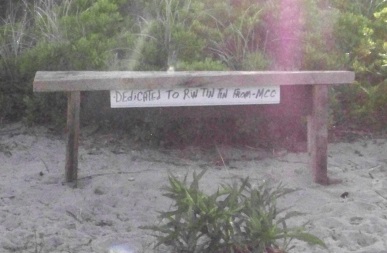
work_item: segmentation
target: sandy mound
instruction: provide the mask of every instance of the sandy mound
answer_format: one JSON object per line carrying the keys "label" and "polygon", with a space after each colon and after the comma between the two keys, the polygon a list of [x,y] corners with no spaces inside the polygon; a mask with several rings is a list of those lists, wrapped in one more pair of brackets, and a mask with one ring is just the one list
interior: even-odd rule
{"label": "sandy mound", "polygon": [[293,252],[349,252],[378,253],[387,252],[387,139],[372,139],[349,143],[330,144],[329,149],[329,172],[331,177],[343,179],[343,183],[326,187],[314,184],[307,166],[307,155],[282,152],[267,152],[247,147],[219,147],[208,150],[189,148],[182,150],[162,150],[134,149],[126,139],[112,136],[82,133],[79,163],[79,187],[75,190],[64,184],[65,137],[52,134],[45,128],[26,129],[19,124],[0,127],[0,243],[0,252],[69,252],[73,253],[108,252],[114,247],[130,248],[135,252],[154,252],[148,243],[153,239],[148,232],[137,227],[155,223],[158,210],[167,210],[170,204],[159,189],[167,183],[168,172],[182,176],[195,170],[209,169],[201,183],[204,190],[214,191],[219,183],[250,176],[252,182],[268,181],[274,184],[282,182],[287,188],[298,189],[277,203],[305,214],[294,219],[291,225],[300,225],[309,220],[308,230],[325,241],[329,250],[298,243]]}

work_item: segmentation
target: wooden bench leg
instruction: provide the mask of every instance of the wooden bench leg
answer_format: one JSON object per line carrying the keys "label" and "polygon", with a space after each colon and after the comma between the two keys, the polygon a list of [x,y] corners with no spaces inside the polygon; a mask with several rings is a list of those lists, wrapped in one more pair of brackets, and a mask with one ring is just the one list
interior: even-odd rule
{"label": "wooden bench leg", "polygon": [[65,168],[66,182],[73,183],[75,188],[77,185],[78,158],[79,133],[79,126],[80,104],[80,91],[75,91],[70,93],[68,97],[67,120],[67,126],[68,134],[67,138],[66,155],[66,163]]}
{"label": "wooden bench leg", "polygon": [[314,85],[312,89],[312,108],[311,115],[308,116],[308,151],[310,155],[310,161],[313,172],[313,176],[314,182],[325,185],[330,184],[329,179],[327,173],[327,156],[328,134],[328,85]]}

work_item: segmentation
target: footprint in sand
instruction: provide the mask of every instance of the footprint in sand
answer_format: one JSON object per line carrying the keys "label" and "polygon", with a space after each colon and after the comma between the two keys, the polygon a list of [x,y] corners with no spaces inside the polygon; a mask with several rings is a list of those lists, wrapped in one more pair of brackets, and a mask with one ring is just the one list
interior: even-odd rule
{"label": "footprint in sand", "polygon": [[362,223],[363,219],[362,217],[351,217],[350,220],[350,224],[353,225],[358,225]]}

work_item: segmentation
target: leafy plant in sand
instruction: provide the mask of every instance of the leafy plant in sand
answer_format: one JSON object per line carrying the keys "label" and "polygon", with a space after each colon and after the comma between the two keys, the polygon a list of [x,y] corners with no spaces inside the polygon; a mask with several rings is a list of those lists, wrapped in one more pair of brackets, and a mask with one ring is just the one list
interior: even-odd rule
{"label": "leafy plant in sand", "polygon": [[283,214],[284,210],[278,210],[276,206],[276,199],[287,193],[281,185],[271,188],[264,184],[257,187],[252,186],[248,178],[242,179],[240,184],[223,185],[214,193],[209,195],[200,190],[199,181],[205,173],[205,169],[198,174],[193,173],[193,182],[187,185],[187,174],[182,182],[174,175],[169,175],[169,186],[165,188],[166,192],[164,195],[173,201],[174,209],[166,212],[160,212],[161,223],[157,225],[144,227],[153,231],[157,241],[156,248],[162,245],[171,247],[174,252],[207,253],[248,253],[252,252],[267,253],[286,252],[292,248],[290,244],[292,240],[296,239],[325,247],[324,242],[312,235],[304,231],[304,227],[291,228],[287,227],[286,222],[289,218],[299,215],[299,212],[290,212]]}

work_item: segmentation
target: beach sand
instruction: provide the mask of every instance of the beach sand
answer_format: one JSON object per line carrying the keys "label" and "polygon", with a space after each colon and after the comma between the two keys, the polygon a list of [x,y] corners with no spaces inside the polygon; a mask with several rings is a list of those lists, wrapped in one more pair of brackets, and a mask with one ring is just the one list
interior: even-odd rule
{"label": "beach sand", "polygon": [[328,171],[330,177],[343,180],[340,184],[324,186],[313,183],[306,153],[290,153],[283,150],[266,151],[250,147],[232,147],[219,145],[205,150],[193,147],[180,150],[139,148],[132,144],[127,138],[93,133],[82,129],[79,154],[79,177],[78,188],[72,188],[64,183],[65,135],[54,134],[44,127],[26,128],[19,124],[10,124],[0,127],[0,253],[20,252],[43,253],[48,252],[95,253],[155,252],[151,244],[154,239],[149,231],[138,228],[142,226],[156,224],[158,211],[168,211],[171,202],[163,196],[161,188],[167,184],[168,172],[182,178],[188,173],[190,177],[194,171],[208,170],[201,182],[201,187],[209,192],[215,191],[220,184],[249,176],[252,183],[259,184],[265,182],[275,185],[282,182],[285,188],[297,190],[278,200],[278,207],[289,207],[289,211],[298,211],[304,214],[290,220],[288,226],[297,226],[309,221],[305,228],[324,241],[329,249],[294,241],[295,248],[291,252],[321,253],[326,252],[387,253],[387,138],[366,138],[349,143],[335,143],[329,145]]}

